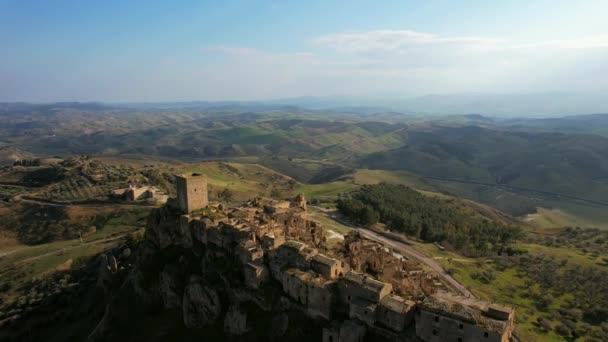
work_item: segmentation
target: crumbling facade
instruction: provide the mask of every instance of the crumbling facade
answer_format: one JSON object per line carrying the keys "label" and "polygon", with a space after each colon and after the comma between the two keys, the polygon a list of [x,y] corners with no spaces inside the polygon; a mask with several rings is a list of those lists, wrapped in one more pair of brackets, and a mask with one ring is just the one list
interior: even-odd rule
{"label": "crumbling facade", "polygon": [[426,298],[422,303],[416,318],[416,334],[425,341],[434,342],[453,340],[454,341],[477,341],[506,342],[511,340],[514,323],[514,309],[469,298],[465,298],[445,293],[438,293]]}
{"label": "crumbling facade", "polygon": [[167,194],[157,188],[153,186],[145,185],[138,185],[130,184],[127,188],[117,189],[111,192],[111,197],[118,198],[131,202],[144,200],[158,204],[165,204],[169,198]]}

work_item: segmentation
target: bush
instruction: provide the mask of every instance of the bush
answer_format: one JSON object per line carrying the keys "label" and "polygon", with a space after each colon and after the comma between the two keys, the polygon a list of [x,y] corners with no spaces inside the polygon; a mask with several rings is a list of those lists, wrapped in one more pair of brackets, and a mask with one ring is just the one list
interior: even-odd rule
{"label": "bush", "polygon": [[570,337],[571,333],[571,330],[566,325],[562,324],[558,324],[555,328],[555,330],[558,334],[563,336],[566,337]]}
{"label": "bush", "polygon": [[542,330],[543,328],[543,331],[547,332],[552,330],[552,327],[550,321],[542,317],[540,317],[537,319],[537,323]]}

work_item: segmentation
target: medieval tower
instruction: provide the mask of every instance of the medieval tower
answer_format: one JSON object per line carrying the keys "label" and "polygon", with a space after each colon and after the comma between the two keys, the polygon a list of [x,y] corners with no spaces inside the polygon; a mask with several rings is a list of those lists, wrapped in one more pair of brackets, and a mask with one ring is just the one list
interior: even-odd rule
{"label": "medieval tower", "polygon": [[176,187],[179,206],[185,213],[189,213],[193,211],[207,207],[208,203],[207,176],[196,173],[189,173],[191,174],[176,175]]}

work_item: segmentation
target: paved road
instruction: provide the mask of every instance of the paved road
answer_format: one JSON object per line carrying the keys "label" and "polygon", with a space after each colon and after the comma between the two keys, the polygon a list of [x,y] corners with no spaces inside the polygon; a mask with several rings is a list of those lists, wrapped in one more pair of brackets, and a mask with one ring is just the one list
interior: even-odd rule
{"label": "paved road", "polygon": [[445,271],[441,265],[434,260],[424,255],[411,246],[398,241],[393,240],[369,230],[361,228],[356,228],[364,238],[375,241],[391,248],[399,252],[410,256],[431,268],[434,271],[444,280],[463,295],[469,297],[476,298],[469,290]]}
{"label": "paved road", "polygon": [[364,237],[370,240],[375,241],[393,249],[403,254],[408,255],[426,265],[434,271],[445,281],[452,287],[465,296],[475,298],[475,297],[468,289],[446,272],[440,264],[431,258],[426,256],[417,250],[411,245],[390,238],[379,234],[372,231],[355,225],[349,222],[342,220],[334,211],[320,207],[314,206],[314,208],[327,214],[334,220],[344,225],[357,230]]}

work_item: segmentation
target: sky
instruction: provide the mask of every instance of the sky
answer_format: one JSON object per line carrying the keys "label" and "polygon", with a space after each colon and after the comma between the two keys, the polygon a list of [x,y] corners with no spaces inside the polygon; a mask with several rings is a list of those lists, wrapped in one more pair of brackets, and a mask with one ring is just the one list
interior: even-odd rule
{"label": "sky", "polygon": [[54,102],[64,101],[143,102],[206,100],[258,100],[310,96],[378,96],[407,97],[431,94],[496,93],[517,94],[559,92],[603,94],[608,92],[608,1],[581,0],[439,1],[184,1],[62,1],[0,0],[0,101]]}

